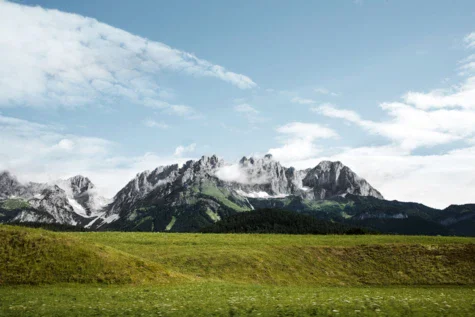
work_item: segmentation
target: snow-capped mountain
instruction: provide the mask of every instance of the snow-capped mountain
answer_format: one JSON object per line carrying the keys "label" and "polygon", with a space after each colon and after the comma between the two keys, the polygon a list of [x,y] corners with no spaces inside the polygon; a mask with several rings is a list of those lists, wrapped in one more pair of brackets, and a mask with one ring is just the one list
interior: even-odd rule
{"label": "snow-capped mountain", "polygon": [[64,180],[60,180],[50,183],[36,183],[30,182],[24,184],[18,181],[16,177],[7,172],[2,172],[0,175],[0,203],[3,211],[2,214],[9,222],[37,222],[54,223],[74,225],[83,225],[88,222],[88,218],[95,217],[99,214],[101,209],[108,204],[108,200],[98,195],[93,184],[89,179],[82,176],[77,176]]}
{"label": "snow-capped mountain", "polygon": [[60,180],[55,182],[55,184],[65,191],[69,203],[77,214],[84,217],[94,217],[99,215],[104,207],[111,201],[99,195],[94,184],[86,177],[78,175],[65,180]]}

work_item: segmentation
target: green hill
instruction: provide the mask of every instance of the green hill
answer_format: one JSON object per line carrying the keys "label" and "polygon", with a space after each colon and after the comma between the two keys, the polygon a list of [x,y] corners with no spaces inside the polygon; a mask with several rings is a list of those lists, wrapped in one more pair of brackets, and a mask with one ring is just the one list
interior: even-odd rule
{"label": "green hill", "polygon": [[21,284],[39,284],[65,282],[94,283],[98,282],[107,284],[122,283],[136,283],[149,282],[166,283],[182,278],[178,275],[170,273],[159,264],[120,251],[104,245],[81,241],[74,237],[57,234],[44,230],[15,227],[0,225],[0,285]]}
{"label": "green hill", "polygon": [[13,226],[0,225],[0,316],[7,316],[196,316],[332,316],[338,313],[343,316],[407,315],[412,316],[473,316],[473,286],[475,282],[475,242],[474,238],[420,236],[353,235],[216,234],[103,232],[57,232]]}
{"label": "green hill", "polygon": [[0,280],[2,284],[30,284],[63,282],[138,283],[167,283],[198,280],[274,285],[386,285],[475,284],[475,245],[470,238],[365,235],[359,236],[326,235],[326,236],[262,234],[190,234],[99,232],[51,232],[43,230],[1,225],[0,230]]}

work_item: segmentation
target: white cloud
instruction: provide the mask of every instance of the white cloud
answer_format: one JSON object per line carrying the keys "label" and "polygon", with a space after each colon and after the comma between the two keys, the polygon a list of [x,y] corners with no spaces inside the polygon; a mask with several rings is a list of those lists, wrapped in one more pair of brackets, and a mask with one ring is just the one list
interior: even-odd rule
{"label": "white cloud", "polygon": [[261,116],[260,115],[260,111],[259,111],[251,105],[245,103],[243,104],[239,104],[234,106],[234,111],[241,114],[241,115],[245,117],[250,124],[254,125],[258,123],[266,121],[266,119]]}
{"label": "white cloud", "polygon": [[147,98],[141,103],[144,105],[151,108],[158,109],[162,110],[170,114],[176,115],[190,119],[196,119],[204,117],[191,107],[185,105],[181,105],[171,104],[165,101]]}
{"label": "white cloud", "polygon": [[63,139],[57,144],[58,148],[60,148],[66,150],[72,150],[74,147],[74,142],[71,140],[67,139]]}
{"label": "white cloud", "polygon": [[292,104],[293,103],[306,105],[313,104],[317,103],[314,100],[310,99],[306,99],[298,97],[295,97],[291,99]]}
{"label": "white cloud", "polygon": [[254,115],[259,114],[259,111],[254,108],[251,106],[247,104],[239,104],[234,107],[234,110],[237,112],[248,114],[252,114]]}
{"label": "white cloud", "polygon": [[147,153],[140,156],[128,157],[120,156],[115,153],[119,145],[104,139],[87,137],[65,133],[56,127],[0,115],[0,138],[2,146],[0,148],[0,170],[9,170],[23,181],[50,182],[80,174],[89,177],[97,187],[99,192],[106,197],[111,197],[139,172],[149,169],[153,169],[162,165],[181,164],[190,159],[189,157],[159,156],[153,153]]}
{"label": "white cloud", "polygon": [[380,135],[389,139],[399,146],[406,149],[411,150],[421,147],[428,147],[452,142],[469,138],[475,135],[475,112],[466,110],[454,109],[445,109],[428,111],[405,104],[401,103],[384,103],[379,106],[387,112],[393,119],[385,121],[379,121],[363,120],[356,112],[349,110],[342,110],[330,105],[325,105],[311,109],[328,117],[340,118],[356,124],[373,134]]}
{"label": "white cloud", "polygon": [[464,41],[469,48],[475,48],[475,32],[473,32],[469,34],[464,38]]}
{"label": "white cloud", "polygon": [[309,140],[321,139],[334,138],[338,137],[337,133],[333,130],[329,128],[321,126],[322,125],[311,123],[294,122],[281,126],[277,128],[277,132],[283,134],[288,135],[294,138],[311,139]]}
{"label": "white cloud", "polygon": [[475,110],[475,77],[470,77],[465,82],[458,86],[448,89],[438,89],[427,93],[415,92],[408,92],[404,97],[405,102],[421,109],[460,108]]}
{"label": "white cloud", "polygon": [[296,160],[301,160],[309,158],[319,154],[321,152],[314,143],[318,139],[338,138],[338,134],[333,130],[323,126],[316,124],[297,122],[293,122],[276,128],[280,136],[279,138],[283,144],[281,147],[276,148],[272,148],[267,152],[273,155],[276,159],[281,161],[284,163]]}
{"label": "white cloud", "polygon": [[264,184],[269,182],[269,176],[265,174],[263,175],[257,174],[255,168],[238,164],[232,164],[230,165],[226,165],[221,167],[216,171],[215,175],[222,180],[230,182],[235,182],[243,184]]}
{"label": "white cloud", "polygon": [[[453,86],[447,89],[437,89],[426,93],[409,91],[403,98],[405,102],[418,108],[426,110],[430,109],[453,108],[470,110],[475,111],[475,76],[472,75],[475,70],[475,54],[472,54],[460,62],[461,75],[468,75],[461,84]],[[465,42],[469,49],[475,48],[475,33],[472,33],[465,37]]]}
{"label": "white cloud", "polygon": [[150,119],[144,120],[144,125],[146,125],[148,127],[154,128],[154,127],[162,129],[168,129],[169,127],[170,126],[162,122],[158,122],[154,120]]}
{"label": "white cloud", "polygon": [[187,146],[183,146],[181,145],[176,148],[174,154],[174,156],[178,156],[179,157],[186,153],[190,153],[195,151],[196,145],[195,143],[194,143]]}
{"label": "white cloud", "polygon": [[348,110],[344,110],[336,108],[337,107],[332,104],[327,103],[320,105],[321,106],[311,108],[311,111],[324,114],[325,115],[331,117],[339,118],[347,120],[356,123],[361,121],[360,117],[356,112]]}
{"label": "white cloud", "polygon": [[[163,71],[171,71],[199,77],[213,77],[232,84],[242,89],[253,88],[257,85],[247,76],[231,72],[220,66],[199,58],[189,53],[172,48],[162,43],[151,41],[89,18],[74,14],[0,1],[0,82],[0,106],[11,106],[50,107],[54,106],[77,107],[92,104],[112,104],[118,99],[124,99],[140,105],[146,100],[158,100],[170,97],[169,90],[161,88],[156,81],[156,76]],[[183,113],[183,106],[170,108],[178,113]]]}
{"label": "white cloud", "polygon": [[314,89],[315,92],[320,94],[334,96],[338,96],[338,93],[333,92],[327,89],[322,87],[317,87],[319,88]]}

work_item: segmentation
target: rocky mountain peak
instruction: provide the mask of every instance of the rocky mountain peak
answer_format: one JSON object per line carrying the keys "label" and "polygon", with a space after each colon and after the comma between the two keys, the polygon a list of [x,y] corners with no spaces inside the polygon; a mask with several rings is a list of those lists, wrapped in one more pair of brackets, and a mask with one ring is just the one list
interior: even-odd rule
{"label": "rocky mountain peak", "polygon": [[22,185],[20,183],[15,176],[13,176],[10,172],[6,171],[2,171],[1,173],[0,171],[0,198],[7,198],[10,196],[14,195],[18,195]]}
{"label": "rocky mountain peak", "polygon": [[67,180],[69,182],[74,195],[78,195],[83,193],[91,189],[95,188],[94,184],[90,181],[90,179],[81,175],[77,175],[73,177],[72,177]]}
{"label": "rocky mountain peak", "polygon": [[344,167],[346,167],[339,161],[332,161],[324,160],[326,161],[321,161],[315,168],[315,169],[319,169],[324,171],[328,171],[332,169],[340,169]]}
{"label": "rocky mountain peak", "polygon": [[45,188],[41,191],[42,199],[48,199],[52,197],[59,197],[67,199],[66,198],[66,192],[61,188],[57,185],[53,185],[53,186]]}
{"label": "rocky mountain peak", "polygon": [[302,181],[302,185],[312,189],[306,196],[313,196],[314,199],[325,199],[337,196],[343,196],[347,193],[364,196],[371,196],[382,199],[384,197],[366,181],[357,175],[349,168],[338,161],[334,162],[328,161],[322,161],[314,168],[309,170],[306,176]]}
{"label": "rocky mountain peak", "polygon": [[224,161],[219,159],[216,155],[213,155],[209,157],[207,156],[203,156],[196,162],[197,164],[198,165],[206,168],[213,169],[220,167],[224,162]]}
{"label": "rocky mountain peak", "polygon": [[[180,171],[185,167],[179,168],[178,164],[175,164],[167,166],[162,166],[158,167],[152,171],[147,171],[137,174],[135,178],[133,179],[123,188],[116,194],[112,202],[108,207],[105,215],[109,216],[122,210],[125,210],[131,206],[136,202],[150,193],[158,187],[172,182],[176,179]],[[192,165],[194,161],[188,161],[185,165]]]}

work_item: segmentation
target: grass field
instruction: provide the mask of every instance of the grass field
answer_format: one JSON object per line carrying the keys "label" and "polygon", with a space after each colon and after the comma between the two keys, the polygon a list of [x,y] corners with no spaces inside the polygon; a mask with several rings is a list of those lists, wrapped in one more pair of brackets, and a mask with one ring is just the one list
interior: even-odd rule
{"label": "grass field", "polygon": [[129,233],[106,232],[100,233],[54,233],[36,229],[0,226],[0,316],[82,316],[86,315],[203,316],[358,316],[363,315],[392,316],[396,315],[419,316],[475,316],[475,238],[407,236],[320,236]]}
{"label": "grass field", "polygon": [[475,288],[465,287],[347,287],[285,287],[250,285],[237,285],[222,283],[200,283],[169,286],[129,286],[73,285],[0,288],[0,316],[194,316],[372,316],[475,316]]}

